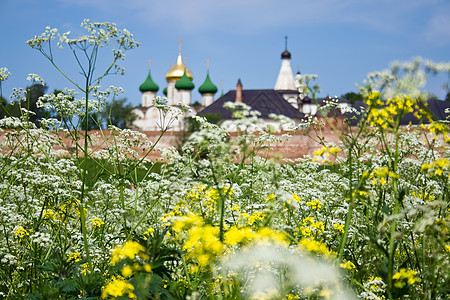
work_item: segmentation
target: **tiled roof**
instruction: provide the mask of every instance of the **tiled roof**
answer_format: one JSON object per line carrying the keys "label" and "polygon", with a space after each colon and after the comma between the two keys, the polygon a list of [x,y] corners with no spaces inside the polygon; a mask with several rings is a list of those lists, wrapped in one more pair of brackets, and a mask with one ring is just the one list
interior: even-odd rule
{"label": "tiled roof", "polygon": [[[252,108],[252,110],[260,111],[262,118],[268,118],[271,113],[284,116],[295,119],[304,118],[305,115],[297,110],[282,97],[277,91],[269,89],[256,90],[242,90],[242,102]],[[215,114],[219,113],[222,119],[231,119],[231,113],[232,112],[222,107],[227,102],[235,102],[236,94],[236,90],[231,90],[209,106],[203,109],[200,113],[201,115],[210,114]]]}

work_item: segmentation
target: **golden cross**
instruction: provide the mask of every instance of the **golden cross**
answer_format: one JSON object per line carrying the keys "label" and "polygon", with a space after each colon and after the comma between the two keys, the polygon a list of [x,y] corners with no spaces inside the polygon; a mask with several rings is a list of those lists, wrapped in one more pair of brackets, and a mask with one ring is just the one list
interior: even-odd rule
{"label": "golden cross", "polygon": [[209,71],[210,60],[208,59],[206,59],[206,63],[207,71]]}
{"label": "golden cross", "polygon": [[151,59],[148,59],[148,66],[150,70],[151,68]]}
{"label": "golden cross", "polygon": [[179,53],[181,53],[181,43],[185,41],[183,41],[181,40],[181,36],[177,42],[179,43]]}

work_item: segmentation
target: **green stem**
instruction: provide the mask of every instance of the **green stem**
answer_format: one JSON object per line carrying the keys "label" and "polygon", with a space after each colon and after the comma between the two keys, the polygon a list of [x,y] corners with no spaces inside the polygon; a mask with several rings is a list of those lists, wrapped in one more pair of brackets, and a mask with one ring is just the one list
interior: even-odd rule
{"label": "green stem", "polygon": [[350,224],[352,219],[352,215],[354,206],[353,200],[351,199],[348,210],[345,222],[344,228],[344,232],[340,243],[338,255],[338,263],[341,263],[344,251],[345,246],[348,238]]}
{"label": "green stem", "polygon": [[[82,235],[83,236],[84,248],[87,260],[90,262],[90,258],[89,247],[87,232],[86,226],[85,205],[86,192],[87,170],[88,148],[88,116],[89,108],[88,110],[89,90],[89,77],[86,78],[85,99],[85,125],[86,127],[84,131],[84,147],[83,151],[84,155],[83,159],[82,180],[81,193],[79,209],[80,213],[80,219]],[[88,265],[91,266],[91,264]]]}

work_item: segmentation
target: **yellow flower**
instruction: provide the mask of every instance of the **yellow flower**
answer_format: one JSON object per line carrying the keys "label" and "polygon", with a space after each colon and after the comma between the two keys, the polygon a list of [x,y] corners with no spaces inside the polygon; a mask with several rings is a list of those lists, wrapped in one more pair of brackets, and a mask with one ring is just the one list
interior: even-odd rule
{"label": "yellow flower", "polygon": [[318,222],[314,222],[311,226],[312,227],[319,233],[323,233],[324,231],[324,223],[319,221]]}
{"label": "yellow flower", "polygon": [[49,209],[45,209],[43,212],[43,214],[42,218],[45,220],[55,220],[55,216],[53,210]]}
{"label": "yellow flower", "polygon": [[249,216],[248,214],[244,213],[241,215],[244,216],[248,221],[248,225],[252,225],[258,221],[260,221],[264,220],[265,217],[263,212],[255,211],[257,212],[251,213],[253,214]]}
{"label": "yellow flower", "polygon": [[155,232],[154,228],[150,227],[151,228],[148,228],[146,232],[143,233],[144,239],[145,240],[147,240],[147,238],[154,235],[154,230]]}
{"label": "yellow flower", "polygon": [[152,270],[150,265],[149,264],[145,264],[143,267],[145,272],[151,272],[151,270]]}
{"label": "yellow flower", "polygon": [[84,263],[81,267],[81,271],[84,276],[88,275],[86,274],[91,274],[91,270],[92,266],[89,262]]}
{"label": "yellow flower", "polygon": [[99,228],[105,224],[101,219],[96,217],[97,218],[92,219],[91,223],[92,225],[92,227],[97,228]]}
{"label": "yellow flower", "polygon": [[266,203],[270,201],[275,198],[275,195],[273,193],[269,194],[266,198]]}
{"label": "yellow flower", "polygon": [[21,241],[23,237],[29,236],[29,232],[24,228],[21,226],[17,228],[16,228],[14,232],[15,236],[20,238],[18,239]]}
{"label": "yellow flower", "polygon": [[253,233],[250,228],[246,227],[239,229],[237,227],[233,226],[224,234],[224,243],[231,246],[235,246],[239,243],[248,239],[252,237]]}
{"label": "yellow flower", "polygon": [[128,258],[133,260],[138,253],[146,251],[144,247],[138,243],[134,241],[126,241],[122,246],[118,246],[116,247],[112,250],[111,265],[115,265],[116,264],[123,259]]}
{"label": "yellow flower", "polygon": [[276,244],[285,245],[287,245],[287,239],[286,235],[280,232],[278,232],[271,228],[265,227],[261,227],[254,237],[254,240],[258,242],[272,242]]}
{"label": "yellow flower", "polygon": [[334,225],[333,223],[333,228],[337,231],[343,233],[344,233],[344,224],[336,223]]}
{"label": "yellow flower", "polygon": [[102,288],[102,293],[101,297],[103,298],[107,298],[111,297],[115,298],[125,295],[132,299],[137,297],[136,296],[133,291],[134,291],[134,286],[131,284],[120,278],[117,278],[113,277],[113,279],[104,286]]}
{"label": "yellow flower", "polygon": [[74,253],[70,253],[68,258],[67,261],[68,262],[73,262],[71,261],[76,262],[81,261],[81,256],[79,252],[72,252]]}
{"label": "yellow flower", "polygon": [[310,207],[314,210],[319,211],[322,206],[321,202],[318,200],[313,200],[311,201],[306,203],[306,205]]}
{"label": "yellow flower", "polygon": [[305,249],[311,252],[318,254],[322,254],[326,257],[335,256],[335,253],[329,250],[327,246],[321,242],[306,238],[302,238],[299,243],[299,248],[301,249]]}
{"label": "yellow flower", "polygon": [[340,268],[346,269],[348,270],[352,270],[356,268],[356,266],[351,262],[345,262],[340,264]]}
{"label": "yellow flower", "polygon": [[396,273],[391,277],[395,280],[394,286],[398,288],[402,288],[407,284],[413,285],[416,282],[420,280],[414,276],[417,274],[414,270],[407,270],[406,268],[402,268]]}
{"label": "yellow flower", "polygon": [[121,272],[122,276],[127,277],[131,276],[133,274],[133,270],[130,266],[126,265],[124,265],[121,270]]}
{"label": "yellow flower", "polygon": [[302,235],[306,237],[308,237],[312,235],[312,230],[310,228],[306,227],[301,227],[300,230]]}
{"label": "yellow flower", "polygon": [[301,198],[302,197],[298,196],[295,192],[292,197],[294,201],[298,202],[299,204],[301,202]]}
{"label": "yellow flower", "polygon": [[204,223],[201,217],[194,214],[192,214],[188,216],[185,216],[175,221],[175,222],[172,228],[175,232],[180,233],[183,229],[188,228],[194,225],[198,226]]}

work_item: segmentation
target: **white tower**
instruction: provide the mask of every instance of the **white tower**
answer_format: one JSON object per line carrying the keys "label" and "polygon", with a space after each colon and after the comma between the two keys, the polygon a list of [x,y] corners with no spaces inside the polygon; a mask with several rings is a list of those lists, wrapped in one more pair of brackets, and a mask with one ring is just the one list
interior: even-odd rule
{"label": "white tower", "polygon": [[286,100],[296,108],[298,108],[297,97],[298,99],[298,92],[296,87],[292,69],[290,61],[291,59],[291,55],[287,48],[287,35],[285,38],[285,51],[281,55],[282,62],[279,74],[274,89],[280,92],[285,100]]}

